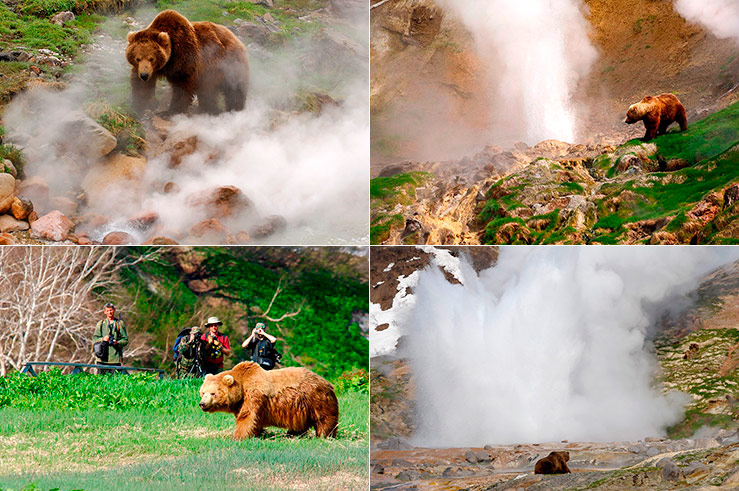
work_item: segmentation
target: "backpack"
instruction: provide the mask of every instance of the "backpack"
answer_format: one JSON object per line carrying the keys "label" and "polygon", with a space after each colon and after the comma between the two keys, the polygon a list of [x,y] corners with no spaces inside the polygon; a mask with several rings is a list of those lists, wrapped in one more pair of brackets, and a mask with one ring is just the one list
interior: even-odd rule
{"label": "backpack", "polygon": [[174,355],[173,356],[173,361],[176,362],[179,358],[179,351],[178,349],[181,341],[184,337],[189,336],[191,330],[190,326],[181,330],[176,339],[173,348]]}

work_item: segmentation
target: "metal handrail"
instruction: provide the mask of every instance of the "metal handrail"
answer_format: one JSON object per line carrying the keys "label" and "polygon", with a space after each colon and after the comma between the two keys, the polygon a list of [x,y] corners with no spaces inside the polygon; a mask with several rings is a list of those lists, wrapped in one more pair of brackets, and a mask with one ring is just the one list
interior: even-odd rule
{"label": "metal handrail", "polygon": [[145,371],[158,373],[159,379],[163,378],[165,371],[162,369],[139,367],[129,367],[113,365],[97,364],[91,364],[64,362],[43,362],[33,361],[31,362],[27,362],[21,372],[22,373],[26,373],[32,376],[36,376],[37,374],[33,367],[34,366],[44,365],[49,366],[71,366],[75,367],[71,373],[74,374],[83,372],[82,368],[100,368],[110,370],[114,370],[127,375],[130,370],[137,371]]}

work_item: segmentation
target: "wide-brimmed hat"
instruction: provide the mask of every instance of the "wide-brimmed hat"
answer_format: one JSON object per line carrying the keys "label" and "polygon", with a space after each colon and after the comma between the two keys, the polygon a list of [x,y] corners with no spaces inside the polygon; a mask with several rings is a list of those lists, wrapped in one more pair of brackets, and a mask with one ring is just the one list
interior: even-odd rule
{"label": "wide-brimmed hat", "polygon": [[194,333],[200,333],[201,329],[199,326],[194,326],[192,327],[191,328],[191,332]]}
{"label": "wide-brimmed hat", "polygon": [[204,324],[207,326],[215,324],[216,325],[221,325],[223,324],[217,317],[213,316],[214,317],[209,317],[206,323]]}
{"label": "wide-brimmed hat", "polygon": [[255,325],[256,329],[266,329],[266,325],[263,323],[260,322]]}

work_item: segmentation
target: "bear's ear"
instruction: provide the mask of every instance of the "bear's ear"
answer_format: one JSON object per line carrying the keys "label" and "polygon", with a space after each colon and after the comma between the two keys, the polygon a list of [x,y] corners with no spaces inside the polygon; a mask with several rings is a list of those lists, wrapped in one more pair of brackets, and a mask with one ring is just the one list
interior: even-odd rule
{"label": "bear's ear", "polygon": [[213,377],[213,375],[211,374],[206,374],[205,379],[204,377],[204,381],[206,381],[211,377]]}
{"label": "bear's ear", "polygon": [[136,33],[136,31],[130,31],[127,36],[127,39],[128,43],[132,43],[133,41],[133,39]]}
{"label": "bear's ear", "polygon": [[229,387],[233,385],[234,383],[234,377],[229,374],[230,375],[225,375],[223,378],[223,383],[227,386]]}
{"label": "bear's ear", "polygon": [[160,44],[164,47],[166,48],[170,46],[170,37],[168,33],[163,31],[158,34],[157,39]]}

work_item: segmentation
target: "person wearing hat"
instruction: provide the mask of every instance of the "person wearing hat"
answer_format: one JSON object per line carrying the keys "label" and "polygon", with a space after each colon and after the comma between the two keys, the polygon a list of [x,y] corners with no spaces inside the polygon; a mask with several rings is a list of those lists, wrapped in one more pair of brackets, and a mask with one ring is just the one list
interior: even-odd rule
{"label": "person wearing hat", "polygon": [[229,338],[219,332],[219,328],[223,323],[216,317],[209,317],[205,325],[206,331],[201,337],[201,341],[205,342],[203,357],[203,369],[206,374],[216,374],[224,369],[224,356],[229,356],[231,353]]}
{"label": "person wearing hat", "polygon": [[242,343],[242,347],[251,351],[251,359],[265,370],[270,370],[275,367],[277,361],[275,356],[277,352],[274,348],[277,338],[267,333],[265,324],[260,322],[255,327],[248,338]]}
{"label": "person wearing hat", "polygon": [[[107,343],[108,347],[107,352],[104,357],[98,357],[98,364],[114,366],[121,366],[123,357],[123,349],[128,343],[128,339],[125,325],[122,319],[115,317],[116,310],[113,303],[109,302],[104,305],[104,312],[105,318],[97,323],[93,336],[93,345],[100,342]],[[114,370],[101,369],[100,373],[110,373]]]}
{"label": "person wearing hat", "polygon": [[201,342],[200,338],[201,330],[200,326],[192,326],[188,335],[182,337],[177,347],[178,355],[176,369],[178,378],[184,378],[189,376],[198,377],[202,376],[202,369],[200,361],[200,355],[199,346]]}

